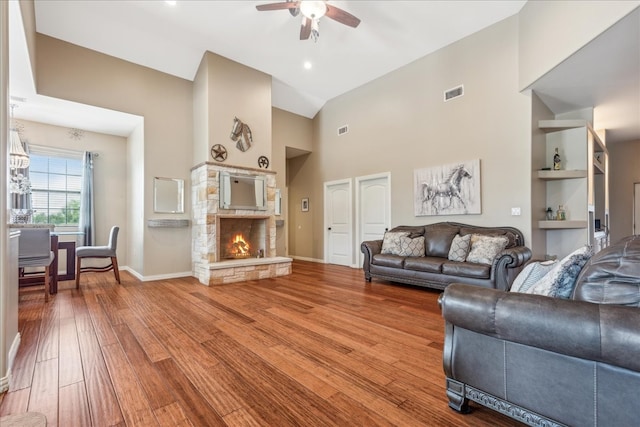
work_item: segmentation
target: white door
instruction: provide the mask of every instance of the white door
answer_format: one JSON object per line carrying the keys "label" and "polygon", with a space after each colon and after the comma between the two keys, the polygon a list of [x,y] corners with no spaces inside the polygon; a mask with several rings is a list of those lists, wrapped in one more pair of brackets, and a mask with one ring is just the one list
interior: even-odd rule
{"label": "white door", "polygon": [[353,262],[353,243],[352,198],[352,188],[351,179],[335,181],[325,183],[324,193],[325,219],[325,262],[339,265],[352,266]]}
{"label": "white door", "polygon": [[362,265],[363,259],[363,255],[360,250],[360,243],[364,241],[382,239],[385,231],[391,227],[390,188],[390,172],[381,174],[359,177],[356,178],[356,216],[357,230],[356,249],[358,256],[358,265]]}

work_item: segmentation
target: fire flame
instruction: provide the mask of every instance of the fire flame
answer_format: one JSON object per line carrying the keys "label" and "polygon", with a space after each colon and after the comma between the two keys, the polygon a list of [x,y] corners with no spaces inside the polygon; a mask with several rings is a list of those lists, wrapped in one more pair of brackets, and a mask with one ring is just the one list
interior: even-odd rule
{"label": "fire flame", "polygon": [[239,233],[234,236],[231,240],[230,244],[228,246],[228,253],[232,255],[237,257],[241,257],[250,255],[250,247],[249,243],[245,240],[243,235]]}

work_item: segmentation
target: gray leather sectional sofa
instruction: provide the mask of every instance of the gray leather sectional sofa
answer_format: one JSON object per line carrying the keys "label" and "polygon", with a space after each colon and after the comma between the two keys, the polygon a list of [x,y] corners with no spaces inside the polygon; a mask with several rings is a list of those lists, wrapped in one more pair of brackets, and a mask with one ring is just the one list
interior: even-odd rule
{"label": "gray leather sectional sofa", "polygon": [[[456,282],[498,289],[508,289],[514,278],[531,257],[531,250],[524,246],[524,237],[518,229],[511,227],[482,227],[453,222],[441,222],[422,226],[400,226],[393,228],[391,232],[408,231],[412,236],[425,236],[425,254],[421,257],[396,255],[382,253],[383,240],[367,241],[361,243],[361,250],[364,255],[363,269],[366,281],[370,281],[374,278],[390,281],[439,289],[444,289],[448,284]],[[448,259],[450,248],[455,235],[479,234],[487,236],[506,236],[509,242],[506,248],[497,255],[491,264],[453,261]]]}
{"label": "gray leather sectional sofa", "polygon": [[571,299],[558,299],[545,296],[515,293],[456,284],[447,287],[440,300],[446,326],[443,360],[449,406],[462,413],[469,410],[469,401],[477,402],[532,426],[581,426],[615,427],[640,425],[640,416],[634,403],[640,391],[640,236],[630,236],[594,255],[582,269]]}

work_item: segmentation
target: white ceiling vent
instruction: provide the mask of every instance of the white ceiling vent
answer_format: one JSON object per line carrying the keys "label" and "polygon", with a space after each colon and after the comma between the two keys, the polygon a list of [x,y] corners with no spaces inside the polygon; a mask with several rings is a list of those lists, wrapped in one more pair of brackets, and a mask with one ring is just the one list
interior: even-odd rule
{"label": "white ceiling vent", "polygon": [[348,125],[345,125],[338,128],[337,131],[338,136],[341,136],[347,133],[348,133]]}
{"label": "white ceiling vent", "polygon": [[444,102],[446,102],[450,100],[464,95],[464,85],[460,85],[456,87],[445,91],[444,94]]}

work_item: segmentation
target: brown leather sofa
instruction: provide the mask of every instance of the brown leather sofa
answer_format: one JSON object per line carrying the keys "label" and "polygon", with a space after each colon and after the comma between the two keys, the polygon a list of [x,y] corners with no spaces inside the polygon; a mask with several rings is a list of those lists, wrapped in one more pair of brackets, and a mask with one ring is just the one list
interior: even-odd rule
{"label": "brown leather sofa", "polygon": [[[524,246],[524,237],[518,229],[511,227],[482,227],[453,222],[441,222],[422,226],[399,226],[389,231],[407,231],[415,236],[425,235],[425,256],[409,257],[382,253],[383,240],[367,241],[361,243],[361,250],[364,255],[363,269],[366,280],[370,282],[372,278],[439,289],[444,289],[448,284],[456,282],[485,287],[505,290],[509,288],[515,277],[531,257],[531,250]],[[448,256],[452,241],[457,234],[463,235],[472,234],[480,234],[490,236],[506,236],[509,242],[506,248],[496,256],[491,265],[467,262],[449,261]]]}
{"label": "brown leather sofa", "polygon": [[632,402],[640,390],[640,235],[628,237],[594,255],[581,270],[571,298],[567,299],[486,289],[455,283],[447,287],[440,300],[445,323],[445,338],[443,359],[449,407],[461,412],[467,412],[471,400],[532,426],[639,426],[640,420]]}

